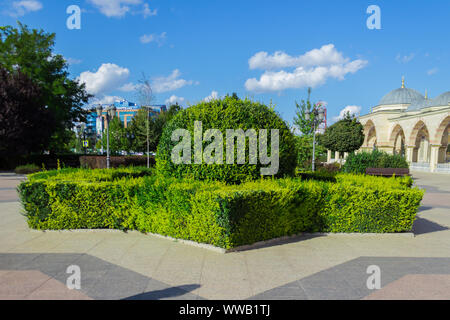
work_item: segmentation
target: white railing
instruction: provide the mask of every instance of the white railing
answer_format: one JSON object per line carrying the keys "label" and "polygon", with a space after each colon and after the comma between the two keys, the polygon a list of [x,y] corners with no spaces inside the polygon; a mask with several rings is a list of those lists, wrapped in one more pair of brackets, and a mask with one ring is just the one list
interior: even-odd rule
{"label": "white railing", "polygon": [[438,163],[436,167],[435,172],[439,172],[450,173],[450,163]]}
{"label": "white railing", "polygon": [[426,162],[412,162],[410,165],[410,170],[413,171],[425,171],[429,172],[430,170],[430,163]]}

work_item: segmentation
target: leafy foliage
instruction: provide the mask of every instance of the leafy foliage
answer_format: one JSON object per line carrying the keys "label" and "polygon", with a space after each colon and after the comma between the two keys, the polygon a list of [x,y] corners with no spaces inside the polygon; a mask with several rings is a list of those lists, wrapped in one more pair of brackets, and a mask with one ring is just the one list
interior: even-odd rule
{"label": "leafy foliage", "polygon": [[351,153],[352,152],[359,149],[363,145],[364,139],[363,126],[356,118],[351,116],[348,112],[343,119],[337,122],[326,129],[324,135],[320,138],[319,143],[327,149],[332,151],[345,152]]}
{"label": "leafy foliage", "polygon": [[[308,135],[304,135],[300,136],[295,136],[296,145],[297,149],[297,157],[298,167],[302,169],[310,170],[312,165],[313,143],[313,137]],[[318,144],[316,139],[316,147],[315,151],[316,167],[318,167],[320,162],[318,161],[325,156],[327,151],[324,147]]]}
{"label": "leafy foliage", "polygon": [[41,125],[41,129],[51,129],[52,138],[48,143],[40,148],[47,148],[51,150],[67,138],[65,130],[73,127],[75,122],[85,121],[86,112],[81,108],[91,96],[85,92],[85,84],[81,84],[76,80],[71,80],[67,70],[68,66],[63,56],[53,53],[55,34],[46,33],[42,30],[31,29],[19,23],[19,29],[9,26],[0,27],[0,67],[12,72],[19,70],[30,78],[40,87],[41,93],[40,103],[46,107],[52,116],[52,125]]}
{"label": "leafy foliage", "polygon": [[[296,102],[296,111],[294,119],[294,123],[296,127],[297,127],[299,131],[301,136],[309,136],[313,134],[313,124],[315,120],[316,115],[310,111],[319,107],[319,104],[312,104],[310,101],[311,87],[308,90],[308,100],[302,100],[300,104]],[[310,118],[308,121],[306,118],[306,113],[308,110],[310,113]]]}
{"label": "leafy foliage", "polygon": [[363,152],[355,154],[352,153],[347,157],[346,162],[343,167],[343,172],[364,174],[367,168],[409,168],[409,165],[405,158],[400,155],[391,155],[381,151],[375,150],[371,152]]}
{"label": "leafy foliage", "polygon": [[17,174],[30,174],[35,173],[40,171],[41,169],[40,167],[34,164],[26,164],[28,165],[24,165],[16,167],[14,171]]}
{"label": "leafy foliage", "polygon": [[24,155],[42,150],[49,142],[50,137],[52,133],[50,127],[54,121],[53,116],[45,105],[41,88],[20,71],[9,71],[0,67],[0,155],[4,157],[18,155]]}
{"label": "leafy foliage", "polygon": [[[129,151],[131,148],[131,139],[129,139],[129,132],[124,126],[122,122],[119,117],[114,117],[109,123],[109,146],[111,154],[118,154],[122,151]],[[108,130],[104,130],[102,137],[102,144],[106,151]]]}
{"label": "leafy foliage", "polygon": [[357,175],[339,174],[334,177],[336,182],[306,181],[298,178],[278,179],[266,179],[234,185],[227,185],[222,182],[210,182],[186,179],[182,180],[171,178],[162,179],[152,174],[152,170],[137,168],[98,170],[66,169],[36,173],[19,185],[19,194],[27,216],[29,226],[36,229],[80,229],[91,228],[132,229],[210,244],[227,249],[260,241],[307,232],[369,232],[378,233],[411,231],[424,191],[410,187],[411,178],[385,178]]}
{"label": "leafy foliage", "polygon": [[[260,168],[264,166],[260,164],[249,164],[248,157],[248,140],[246,144],[246,164],[241,165],[235,164],[226,164],[226,151],[223,152],[224,159],[222,164],[194,164],[194,159],[191,164],[185,164],[175,165],[171,160],[171,151],[177,143],[171,140],[172,132],[178,129],[187,129],[193,138],[194,132],[194,121],[202,121],[203,131],[210,129],[218,129],[224,136],[224,150],[226,150],[226,141],[225,134],[227,129],[241,129],[245,131],[249,129],[255,129],[258,135],[260,129],[268,129],[268,150],[270,154],[270,129],[279,129],[279,147],[279,161],[280,165],[277,177],[288,175],[293,175],[296,165],[296,154],[294,136],[287,125],[276,112],[264,105],[247,99],[243,100],[232,96],[227,97],[197,104],[181,111],[167,124],[163,132],[158,148],[156,159],[157,172],[164,176],[170,176],[179,178],[188,176],[204,180],[218,180],[233,183],[260,178]],[[204,142],[203,147],[208,144]],[[192,159],[195,153],[192,152]]]}
{"label": "leafy foliage", "polygon": [[156,116],[149,116],[145,108],[140,109],[131,122],[129,129],[129,133],[133,135],[134,139],[130,148],[136,152],[147,152],[147,121],[148,119],[149,147],[150,151],[156,151],[165,125],[182,109],[178,104],[177,104],[169,107],[166,112],[162,112]]}

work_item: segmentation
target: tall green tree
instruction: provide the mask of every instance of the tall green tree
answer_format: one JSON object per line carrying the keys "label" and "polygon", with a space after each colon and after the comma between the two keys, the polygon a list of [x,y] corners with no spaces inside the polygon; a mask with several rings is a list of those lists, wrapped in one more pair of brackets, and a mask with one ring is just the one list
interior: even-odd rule
{"label": "tall green tree", "polygon": [[[109,123],[109,146],[111,154],[118,155],[122,151],[126,151],[126,152],[130,151],[131,147],[131,143],[129,137],[129,131],[125,128],[123,123],[118,117],[114,117]],[[102,144],[105,151],[107,147],[107,139],[108,130],[104,130],[102,137]]]}
{"label": "tall green tree", "polygon": [[310,120],[306,120],[306,111],[312,112],[311,111],[319,106],[311,103],[310,99],[311,91],[311,88],[308,89],[308,100],[302,100],[300,104],[296,102],[296,112],[294,118],[294,125],[298,128],[300,135],[313,135],[313,124],[316,116],[312,113],[310,113]]}
{"label": "tall green tree", "polygon": [[342,120],[339,121],[327,128],[323,136],[319,139],[319,143],[329,150],[334,151],[351,153],[359,149],[362,145],[364,141],[364,135],[363,128],[362,124],[358,121],[356,117],[347,112]]}
{"label": "tall green tree", "polygon": [[[313,144],[313,137],[310,135],[305,135],[299,136],[295,136],[295,140],[297,151],[297,159],[298,167],[306,170],[310,170],[312,166]],[[316,162],[319,162],[325,155],[327,150],[322,146],[317,144],[316,141],[315,156]],[[319,134],[316,138],[319,140],[320,136]]]}
{"label": "tall green tree", "polygon": [[26,155],[32,152],[37,152],[47,145],[52,133],[50,129],[51,125],[54,121],[53,116],[46,106],[43,100],[41,88],[26,75],[18,70],[12,72],[0,67],[0,156],[5,157],[17,155]]}
{"label": "tall green tree", "polygon": [[147,119],[148,121],[150,151],[156,151],[162,132],[166,123],[168,123],[181,109],[180,105],[176,104],[170,106],[167,111],[161,113],[155,116],[150,116],[147,118],[147,108],[141,108],[131,122],[130,133],[134,136],[134,140],[131,149],[136,152],[147,152]]}
{"label": "tall green tree", "polygon": [[[300,104],[296,102],[296,114],[294,118],[294,124],[298,130],[298,134],[296,137],[296,144],[298,155],[298,167],[305,169],[310,169],[311,167],[313,150],[313,138],[314,128],[313,124],[316,117],[312,110],[319,107],[319,105],[311,103],[310,99],[311,93],[311,87],[308,90],[308,97],[306,101],[302,100]],[[323,157],[326,150],[322,147],[318,145],[316,140],[316,148],[315,157],[316,161]],[[310,119],[306,121],[306,112],[310,111]]]}
{"label": "tall green tree", "polygon": [[19,69],[41,88],[42,101],[53,117],[53,122],[49,127],[52,131],[51,139],[43,148],[52,151],[60,144],[66,142],[70,138],[66,130],[74,127],[74,122],[85,121],[86,113],[81,107],[88,102],[91,96],[86,92],[84,84],[69,78],[68,65],[63,56],[54,52],[55,34],[46,32],[42,30],[30,29],[19,22],[17,28],[10,26],[0,27],[0,67],[4,68],[11,72]]}

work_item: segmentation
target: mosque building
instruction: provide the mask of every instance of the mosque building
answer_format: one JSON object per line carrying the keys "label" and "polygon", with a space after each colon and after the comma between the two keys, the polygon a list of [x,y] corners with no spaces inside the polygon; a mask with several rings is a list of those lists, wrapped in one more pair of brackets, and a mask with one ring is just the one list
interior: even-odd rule
{"label": "mosque building", "polygon": [[[359,118],[364,127],[365,141],[359,151],[370,151],[376,149],[392,154],[402,154],[410,164],[410,169],[431,172],[443,172],[450,173],[450,149],[449,145],[450,123],[450,91],[441,94],[433,99],[428,98],[427,92],[423,95],[414,89],[406,88],[404,77],[401,87],[386,94],[381,100],[377,106],[373,107],[370,113]],[[331,163],[331,152],[328,152],[328,159]]]}

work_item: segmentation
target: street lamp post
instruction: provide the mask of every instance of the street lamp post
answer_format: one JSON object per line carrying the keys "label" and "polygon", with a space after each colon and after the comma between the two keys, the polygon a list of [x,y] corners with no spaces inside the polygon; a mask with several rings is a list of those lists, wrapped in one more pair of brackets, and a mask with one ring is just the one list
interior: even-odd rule
{"label": "street lamp post", "polygon": [[321,106],[317,107],[315,104],[312,110],[313,111],[307,110],[305,113],[305,119],[308,121],[312,120],[313,130],[313,149],[312,168],[313,173],[315,170],[315,155],[316,135],[316,128],[323,122],[324,118],[324,110]]}
{"label": "street lamp post", "polygon": [[[109,126],[110,122],[114,117],[117,111],[116,107],[112,105],[106,109],[106,114],[105,116],[106,120],[107,140],[107,167],[109,170],[110,166],[110,152],[109,139],[110,141],[109,132]],[[98,105],[97,109],[96,109],[98,117],[102,117],[103,111],[103,107],[100,105]]]}
{"label": "street lamp post", "polygon": [[146,126],[147,134],[147,168],[150,168],[150,153],[149,136],[149,129],[150,111],[150,106],[145,107],[147,108],[147,122]]}
{"label": "street lamp post", "polygon": [[116,107],[112,105],[107,109],[107,113],[106,117],[107,121],[107,167],[109,170],[110,166],[110,146],[109,142],[110,138],[110,133],[109,126],[110,122],[114,117],[116,113]]}
{"label": "street lamp post", "polygon": [[103,155],[103,139],[102,141],[103,135],[103,129],[104,131],[103,124],[103,118],[102,120],[103,109],[102,105],[99,104],[96,109],[97,116],[101,122],[100,121],[101,126],[100,124],[101,131],[101,135],[100,135],[98,135],[98,130],[97,133],[97,138],[100,136],[101,146],[101,155]]}
{"label": "street lamp post", "polygon": [[84,153],[85,157],[87,153],[87,148],[85,144],[86,138],[86,126],[83,122],[83,124],[81,124],[81,130],[83,137],[82,143],[83,145]]}

